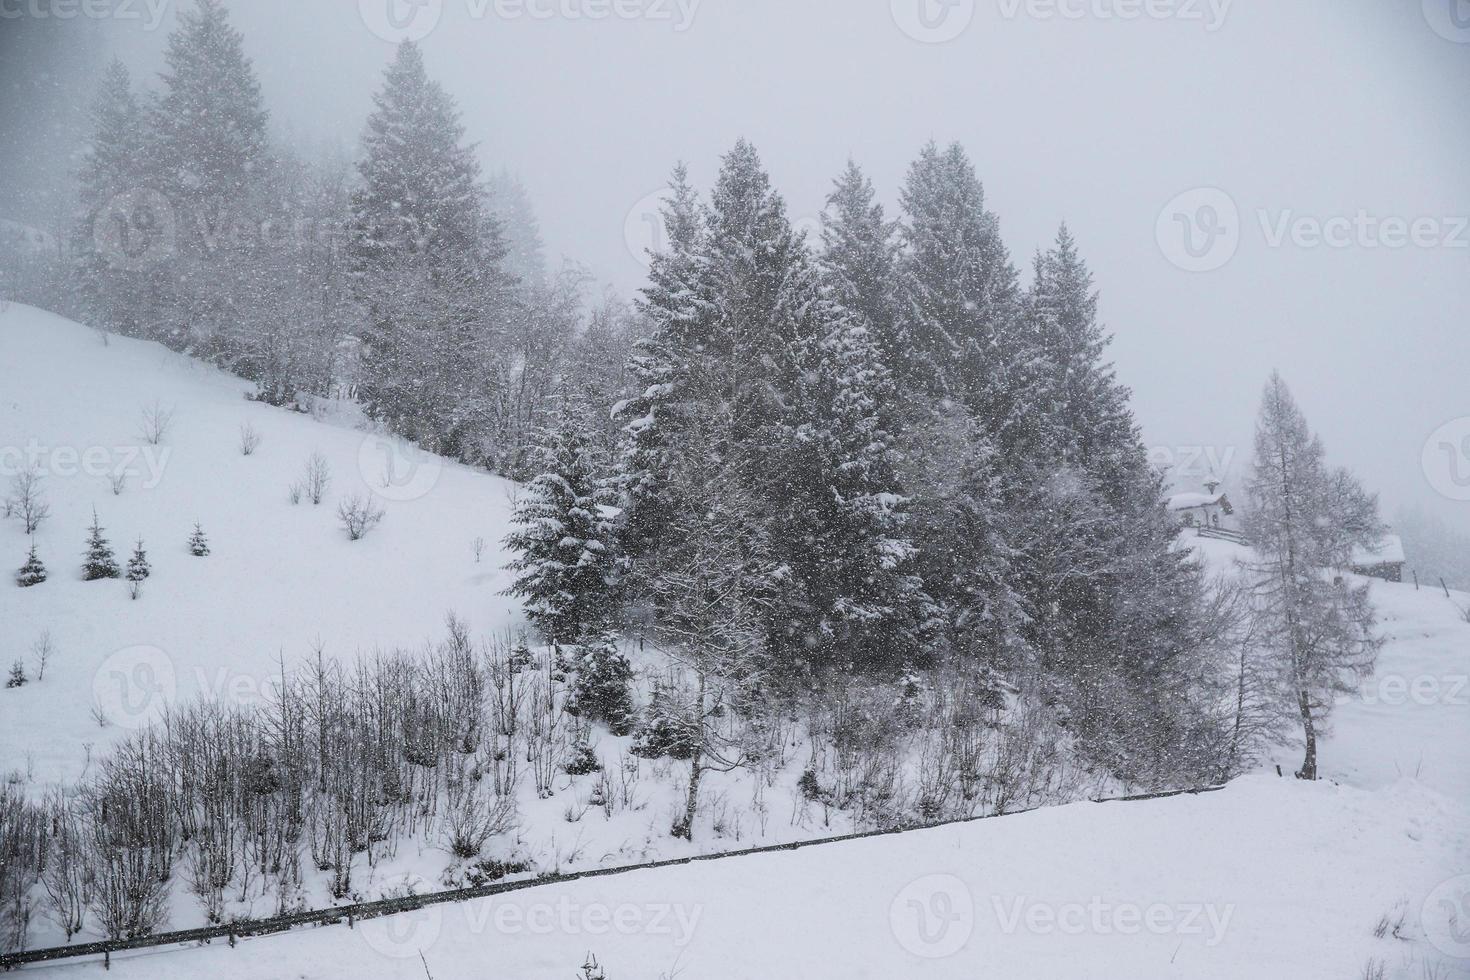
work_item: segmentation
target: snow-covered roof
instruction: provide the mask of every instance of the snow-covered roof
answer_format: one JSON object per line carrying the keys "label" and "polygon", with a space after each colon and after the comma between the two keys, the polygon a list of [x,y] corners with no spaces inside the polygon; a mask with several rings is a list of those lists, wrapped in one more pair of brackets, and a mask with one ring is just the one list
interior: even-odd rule
{"label": "snow-covered roof", "polygon": [[1169,499],[1166,506],[1169,511],[1176,511],[1219,504],[1225,496],[1225,493],[1210,494],[1195,492],[1176,494]]}
{"label": "snow-covered roof", "polygon": [[1383,536],[1374,547],[1354,547],[1350,561],[1353,566],[1365,567],[1383,564],[1402,563],[1406,561],[1401,539],[1398,535],[1390,534]]}

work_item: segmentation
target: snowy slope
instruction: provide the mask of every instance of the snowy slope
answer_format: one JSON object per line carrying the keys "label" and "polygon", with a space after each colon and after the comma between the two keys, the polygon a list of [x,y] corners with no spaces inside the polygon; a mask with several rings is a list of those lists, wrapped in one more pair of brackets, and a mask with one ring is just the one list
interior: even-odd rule
{"label": "snowy slope", "polygon": [[[1363,681],[1355,693],[1341,698],[1335,707],[1327,736],[1319,742],[1322,777],[1365,788],[1387,787],[1410,776],[1456,800],[1470,801],[1470,625],[1462,611],[1470,607],[1470,594],[1398,583],[1369,579],[1384,644],[1373,676]],[[1227,541],[1188,537],[1183,541],[1200,552],[1215,570],[1228,573],[1250,550]],[[1282,747],[1274,758],[1288,774],[1301,765],[1301,753],[1297,748]]]}
{"label": "snowy slope", "polygon": [[[14,303],[0,317],[0,497],[9,490],[9,471],[38,459],[51,514],[35,538],[51,579],[32,589],[15,589],[9,578],[25,557],[29,543],[18,520],[0,520],[0,666],[25,656],[43,630],[49,630],[56,650],[43,682],[9,693],[0,709],[0,772],[31,768],[40,781],[78,774],[89,742],[101,746],[154,715],[164,697],[148,698],[135,684],[183,699],[208,690],[239,701],[262,696],[278,672],[277,659],[299,662],[319,639],[329,655],[348,657],[375,647],[416,646],[441,635],[444,616],[453,610],[478,633],[501,631],[516,622],[516,605],[497,594],[508,582],[500,549],[514,484],[430,457],[399,454],[395,481],[384,487],[386,442],[350,428],[245,400],[248,384],[153,344],[100,335],[70,321]],[[124,582],[80,580],[81,558],[94,508],[122,563],[141,534],[154,570],[139,600],[130,600]],[[337,523],[337,502],[348,495],[373,493],[387,514],[378,529],[352,543]],[[317,450],[331,463],[332,482],[321,506],[288,503],[287,490]],[[171,429],[160,446],[150,446],[137,435],[143,407],[156,403],[175,412]],[[185,547],[196,519],[209,536],[213,554],[197,559]],[[248,458],[239,449],[239,427],[248,423],[261,434],[260,448]],[[90,714],[93,701],[101,701],[111,724],[102,729]],[[110,473],[131,472],[122,494],[112,494]],[[488,544],[477,564],[471,541],[481,535]]]}
{"label": "snowy slope", "polygon": [[[1371,959],[1383,961],[1389,978],[1470,976],[1470,960],[1451,959],[1453,933],[1438,918],[1419,925],[1424,898],[1470,858],[1464,813],[1410,783],[1380,793],[1253,775],[1216,794],[1132,803],[1080,804],[928,831],[548,886],[460,905],[438,906],[386,919],[210,947],[115,957],[111,976],[152,980],[201,977],[389,978],[455,980],[490,977],[566,980],[592,951],[612,980],[677,976],[697,980],[852,978],[1213,978],[1239,980],[1356,978]],[[1399,908],[1407,912],[1400,938],[1373,936],[1381,916],[1396,922]],[[76,964],[40,974],[96,972],[96,964]]]}

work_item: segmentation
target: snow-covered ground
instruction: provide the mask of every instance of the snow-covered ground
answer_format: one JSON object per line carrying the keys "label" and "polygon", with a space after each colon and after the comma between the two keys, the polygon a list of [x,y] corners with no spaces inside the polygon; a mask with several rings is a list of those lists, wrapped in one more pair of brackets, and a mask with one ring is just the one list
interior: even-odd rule
{"label": "snow-covered ground", "polygon": [[[34,538],[51,578],[41,586],[17,590],[9,579],[25,558],[29,542],[17,519],[0,521],[0,563],[7,581],[0,593],[0,665],[31,656],[32,643],[48,630],[55,650],[44,678],[4,699],[0,772],[31,771],[41,781],[80,773],[89,743],[99,752],[110,740],[155,716],[162,702],[212,692],[241,702],[267,695],[283,656],[289,667],[321,643],[328,655],[348,657],[377,648],[416,647],[441,635],[445,614],[455,612],[479,634],[501,631],[516,624],[517,605],[499,593],[509,582],[499,545],[508,518],[514,484],[405,449],[356,429],[245,400],[249,384],[154,344],[101,335],[60,317],[14,303],[0,315],[0,497],[17,467],[35,464],[51,513]],[[153,570],[138,601],[130,600],[125,581],[81,581],[81,561],[94,510],[122,564],[141,535]],[[372,493],[386,512],[381,525],[360,542],[349,541],[336,516],[339,499]],[[316,451],[328,460],[332,479],[322,504],[290,504],[287,491]],[[156,404],[174,415],[168,433],[156,447],[139,438],[143,410]],[[197,559],[185,547],[196,520],[208,535],[213,554]],[[258,450],[246,457],[239,447],[241,425],[251,425],[261,436]],[[103,729],[91,714],[99,702],[111,723]],[[112,492],[112,474],[128,474],[121,494]],[[472,542],[483,536],[486,551],[477,563]]]}
{"label": "snow-covered ground", "polygon": [[[569,979],[591,951],[612,980],[667,977],[709,980],[942,977],[1047,978],[1358,978],[1371,959],[1381,961],[1392,978],[1470,976],[1470,961],[1452,959],[1454,933],[1440,917],[1419,925],[1424,899],[1470,856],[1464,816],[1431,791],[1408,782],[1377,792],[1273,777],[1248,776],[1219,793],[1135,803],[1078,804],[971,824],[547,886],[465,904],[438,906],[385,919],[242,942],[114,958],[111,974],[121,978],[330,977],[465,978]],[[91,964],[54,968],[63,973],[99,970]],[[1373,935],[1385,915],[1391,924],[1383,938]],[[1403,910],[1400,939],[1391,933]]]}
{"label": "snow-covered ground", "polygon": [[[1371,959],[1382,960],[1388,978],[1470,977],[1470,876],[1470,796],[1470,625],[1458,613],[1470,597],[1383,583],[1373,586],[1387,640],[1375,677],[1339,706],[1321,758],[1325,781],[1311,786],[1263,772],[1213,794],[1132,803],[1084,804],[897,836],[573,882],[346,927],[116,959],[121,976],[424,977],[570,977],[591,950],[614,980],[636,977],[1359,977]],[[335,657],[426,643],[452,610],[480,635],[517,627],[500,549],[514,485],[377,439],[344,418],[317,419],[246,401],[246,384],[153,345],[100,335],[51,315],[13,304],[0,318],[0,469],[36,462],[52,514],[34,538],[52,578],[31,590],[0,583],[0,668],[19,657],[32,661],[33,684],[0,692],[0,772],[35,787],[76,776],[109,742],[156,715],[161,704],[206,692],[242,702],[264,696],[280,667],[307,656],[318,641]],[[524,847],[546,866],[587,867],[693,852],[667,838],[672,781],[649,773],[650,799],[643,811],[568,822],[578,787],[526,805]],[[136,602],[120,581],[81,582],[80,559],[94,506],[122,561],[141,534],[154,570]],[[846,826],[795,825],[790,785],[772,790],[769,825],[748,820],[700,849],[836,834]],[[339,498],[373,493],[386,519],[364,540],[350,543],[335,517]],[[418,853],[381,870],[366,898],[422,873],[418,888],[433,888],[446,856]],[[334,478],[323,504],[290,504],[286,493],[315,451],[327,458]],[[7,575],[24,560],[29,542],[14,519],[0,522],[0,563]],[[137,435],[145,406],[175,413],[160,446]],[[737,776],[710,786],[738,815],[753,789]],[[43,679],[36,682],[31,645],[47,630],[55,647]],[[1222,568],[1242,552],[1226,541],[1191,540]],[[196,559],[184,545],[197,519],[210,537],[213,554]],[[258,451],[241,455],[238,430],[247,423],[262,435]],[[1287,747],[1279,759],[1289,774],[1301,759]],[[122,468],[131,474],[117,495],[110,476]],[[99,968],[74,963],[45,969],[62,973]]]}

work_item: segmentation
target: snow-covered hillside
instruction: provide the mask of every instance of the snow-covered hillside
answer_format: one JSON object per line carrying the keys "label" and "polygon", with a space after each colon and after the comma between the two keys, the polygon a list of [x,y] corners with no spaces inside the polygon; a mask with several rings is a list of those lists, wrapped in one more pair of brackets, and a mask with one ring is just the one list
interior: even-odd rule
{"label": "snow-covered hillside", "polygon": [[[16,589],[10,579],[30,547],[19,520],[0,521],[0,563],[7,579],[0,593],[0,664],[32,659],[31,644],[49,630],[54,650],[43,681],[6,693],[0,771],[25,770],[42,780],[78,774],[87,752],[154,717],[164,701],[210,692],[239,701],[266,696],[283,656],[289,667],[320,643],[329,656],[348,657],[377,648],[414,647],[441,633],[446,613],[455,612],[477,633],[500,631],[516,624],[516,605],[498,593],[508,584],[499,543],[506,527],[514,484],[415,452],[355,429],[245,400],[248,384],[150,343],[102,335],[59,317],[14,303],[0,314],[0,484],[8,492],[10,473],[30,463],[39,471],[50,514],[34,537],[51,577],[38,588]],[[94,510],[121,563],[141,535],[153,569],[138,601],[130,600],[125,581],[81,581],[81,562]],[[338,501],[370,494],[386,512],[381,524],[361,541],[351,542],[337,520]],[[322,504],[290,504],[287,493],[317,451],[329,462],[331,481]],[[144,411],[156,405],[174,414],[167,433],[156,447],[139,436]],[[212,554],[197,559],[186,546],[196,520],[209,537]],[[259,448],[246,457],[239,446],[244,424],[260,434]],[[97,702],[110,722],[102,729],[91,713]],[[111,477],[126,473],[126,485],[114,495]],[[484,555],[477,562],[472,543],[484,538]]]}
{"label": "snow-covered hillside", "polygon": [[[1470,975],[1470,626],[1459,613],[1470,597],[1381,583],[1373,591],[1387,639],[1375,677],[1340,705],[1322,750],[1323,782],[1309,785],[1262,771],[1213,794],[1127,803],[1081,804],[916,833],[569,883],[345,927],[113,959],[122,977],[299,976],[568,978],[592,951],[613,980],[663,976],[707,980],[756,977],[1358,977],[1376,960],[1389,980]],[[316,418],[248,402],[245,383],[150,344],[101,335],[57,317],[15,304],[0,312],[0,474],[34,462],[51,512],[33,539],[51,577],[33,589],[0,582],[0,667],[24,658],[33,682],[0,694],[0,771],[36,790],[79,774],[112,741],[154,718],[163,704],[209,693],[241,703],[265,696],[278,671],[321,647],[344,660],[378,648],[416,647],[439,635],[450,611],[483,636],[519,626],[500,547],[515,485],[372,437],[351,416]],[[846,825],[796,824],[793,799],[799,763],[769,798],[770,826],[738,816],[758,788],[736,775],[713,780],[735,815],[730,837],[687,846],[666,836],[676,774],[649,775],[645,808],[612,819],[571,817],[587,795],[574,786],[556,799],[525,801],[522,834],[542,866],[584,867],[842,832]],[[122,581],[81,582],[81,557],[94,509],[122,561],[141,535],[154,569],[135,602]],[[406,848],[400,860],[375,870],[364,898],[403,887],[434,888],[447,857]],[[337,501],[370,494],[386,510],[382,525],[355,543],[338,526]],[[322,504],[290,503],[287,490],[319,451],[333,476]],[[0,521],[0,561],[7,575],[25,559],[31,541],[14,519]],[[172,424],[157,447],[138,436],[145,409],[172,411]],[[1191,539],[1221,569],[1242,553],[1230,543]],[[211,555],[195,558],[185,545],[196,520],[210,537]],[[54,649],[37,680],[33,645],[46,632]],[[260,433],[260,446],[247,457],[239,446],[241,425]],[[43,969],[51,975],[100,969],[85,962]],[[1301,761],[1289,746],[1278,755],[1287,774]],[[35,939],[59,942],[38,923]],[[130,474],[117,494],[111,477]]]}

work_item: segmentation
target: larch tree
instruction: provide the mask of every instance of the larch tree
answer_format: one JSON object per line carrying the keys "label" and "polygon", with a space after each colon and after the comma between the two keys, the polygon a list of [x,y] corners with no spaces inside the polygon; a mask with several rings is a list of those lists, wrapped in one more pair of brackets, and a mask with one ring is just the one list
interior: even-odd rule
{"label": "larch tree", "polygon": [[1274,372],[1266,384],[1256,428],[1254,466],[1247,485],[1248,500],[1244,527],[1257,557],[1249,565],[1259,632],[1274,655],[1287,703],[1301,723],[1305,757],[1297,777],[1314,780],[1318,773],[1318,740],[1325,733],[1334,699],[1372,670],[1381,641],[1374,633],[1375,617],[1367,584],[1352,585],[1344,574],[1354,547],[1373,544],[1382,532],[1375,499],[1346,470],[1328,466],[1322,441],[1315,436],[1280,375]]}

